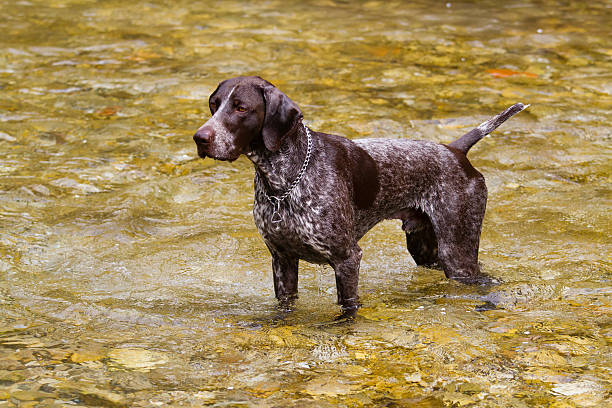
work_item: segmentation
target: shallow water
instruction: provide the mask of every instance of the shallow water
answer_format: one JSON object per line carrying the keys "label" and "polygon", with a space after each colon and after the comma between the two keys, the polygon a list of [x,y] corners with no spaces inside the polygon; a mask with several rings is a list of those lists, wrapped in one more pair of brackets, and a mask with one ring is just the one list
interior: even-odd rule
{"label": "shallow water", "polygon": [[[232,2],[0,1],[0,343],[0,406],[406,406],[551,407],[608,406],[611,388],[611,226],[612,6],[609,2],[399,2]],[[480,248],[482,269],[504,282],[491,288],[470,287],[445,279],[440,271],[416,267],[406,252],[399,222],[383,222],[364,238],[360,290],[364,306],[354,322],[337,324],[333,270],[304,263],[300,265],[300,298],[293,313],[283,315],[274,301],[269,255],[251,220],[253,167],[244,157],[231,164],[197,159],[191,136],[209,115],[206,99],[220,80],[240,74],[257,74],[272,81],[301,106],[308,124],[314,129],[354,137],[407,137],[448,142],[514,102],[532,104],[469,152],[472,162],[486,176],[490,195]]]}

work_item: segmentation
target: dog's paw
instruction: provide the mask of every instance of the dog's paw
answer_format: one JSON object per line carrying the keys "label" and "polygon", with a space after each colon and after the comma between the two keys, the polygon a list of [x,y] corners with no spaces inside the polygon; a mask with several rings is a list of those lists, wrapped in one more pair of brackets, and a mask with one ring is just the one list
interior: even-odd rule
{"label": "dog's paw", "polygon": [[480,272],[469,276],[458,276],[450,277],[453,279],[464,284],[471,285],[489,286],[498,285],[502,282],[501,281],[484,273]]}

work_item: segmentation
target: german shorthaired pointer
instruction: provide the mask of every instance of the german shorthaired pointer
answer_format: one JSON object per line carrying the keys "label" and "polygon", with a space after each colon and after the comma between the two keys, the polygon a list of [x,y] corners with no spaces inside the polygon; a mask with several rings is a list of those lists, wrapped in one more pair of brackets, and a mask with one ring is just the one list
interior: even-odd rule
{"label": "german shorthaired pointer", "polygon": [[199,157],[231,161],[243,154],[254,163],[255,171],[254,221],[271,254],[275,294],[281,303],[289,303],[298,296],[298,260],[331,265],[335,272],[338,301],[345,313],[352,314],[358,307],[358,276],[362,251],[358,245],[360,238],[382,219],[401,219],[408,250],[418,265],[441,266],[447,277],[466,283],[482,283],[484,275],[480,273],[478,263],[479,238],[488,194],[484,178],[469,162],[466,155],[471,146],[527,106],[518,103],[447,145],[432,142],[401,139],[364,139],[352,140],[311,130],[302,123],[302,112],[296,104],[272,84],[258,77],[237,77],[222,82],[209,98],[209,105],[212,116],[193,136]]}

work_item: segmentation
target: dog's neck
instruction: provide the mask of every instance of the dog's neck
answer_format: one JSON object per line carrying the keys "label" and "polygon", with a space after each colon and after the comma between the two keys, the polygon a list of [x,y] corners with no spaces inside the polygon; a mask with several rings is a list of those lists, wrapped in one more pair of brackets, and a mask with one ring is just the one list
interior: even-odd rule
{"label": "dog's neck", "polygon": [[261,143],[252,146],[251,151],[245,155],[254,163],[256,174],[262,182],[267,194],[276,195],[281,195],[290,188],[291,184],[296,178],[303,164],[307,154],[307,139],[305,127],[300,125],[284,137],[279,150],[275,152],[270,151]]}

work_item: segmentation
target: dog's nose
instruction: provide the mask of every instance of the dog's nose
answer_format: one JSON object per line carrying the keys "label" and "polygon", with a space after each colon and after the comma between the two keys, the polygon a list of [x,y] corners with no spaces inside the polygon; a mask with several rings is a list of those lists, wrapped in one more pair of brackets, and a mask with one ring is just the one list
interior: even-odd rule
{"label": "dog's nose", "polygon": [[193,137],[194,141],[198,144],[207,144],[211,142],[214,136],[214,132],[211,128],[204,127],[200,129],[199,129]]}

